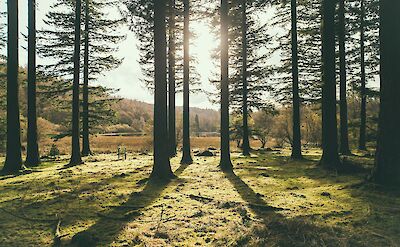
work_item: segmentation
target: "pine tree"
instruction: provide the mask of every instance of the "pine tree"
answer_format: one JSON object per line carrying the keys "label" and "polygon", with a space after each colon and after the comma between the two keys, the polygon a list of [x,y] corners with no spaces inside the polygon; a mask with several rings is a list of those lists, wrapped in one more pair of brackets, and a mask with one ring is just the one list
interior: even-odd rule
{"label": "pine tree", "polygon": [[40,162],[39,150],[38,143],[37,122],[36,95],[36,0],[29,0],[28,3],[28,117],[27,144],[27,155],[25,164],[28,166],[37,166]]}
{"label": "pine tree", "polygon": [[18,36],[19,35],[18,28],[18,1],[7,1],[8,30],[7,35],[8,35],[7,42],[7,143],[6,158],[3,169],[3,172],[8,173],[16,172],[22,169],[21,145],[20,134],[20,125],[19,102],[19,92],[18,71],[19,67],[18,60],[19,47]]}
{"label": "pine tree", "polygon": [[340,166],[340,162],[338,153],[337,130],[336,107],[336,79],[335,72],[336,74],[335,65],[335,12],[336,2],[328,0],[322,0],[322,14],[323,22],[321,31],[322,37],[322,67],[323,71],[322,88],[322,142],[323,154],[320,163],[322,166],[333,169],[338,169]]}
{"label": "pine tree", "polygon": [[229,26],[228,28],[229,17],[228,19],[229,11],[229,5],[228,0],[221,0],[220,11],[220,21],[221,45],[220,47],[221,51],[220,55],[221,59],[221,83],[220,85],[221,91],[221,153],[220,166],[222,170],[227,171],[232,171],[233,167],[230,157],[230,149],[229,126],[229,53],[228,32]]}
{"label": "pine tree", "polygon": [[155,81],[154,85],[155,89],[154,114],[154,123],[158,123],[157,124],[153,131],[153,136],[154,160],[153,169],[151,175],[152,179],[160,179],[167,180],[172,178],[175,176],[172,172],[169,159],[170,153],[169,147],[166,141],[168,137],[167,128],[167,84],[166,82],[167,78],[166,71],[167,63],[166,65],[167,56],[166,52],[167,48],[166,35],[166,0],[154,0],[154,45]]}
{"label": "pine tree", "polygon": [[80,106],[79,94],[80,87],[79,83],[80,77],[80,63],[81,29],[81,0],[76,0],[75,5],[75,18],[74,22],[75,26],[74,49],[74,54],[73,58],[74,64],[73,85],[72,100],[72,127],[71,132],[72,138],[71,157],[69,165],[71,166],[81,164],[82,162],[80,150],[80,121],[79,117],[80,113]]}
{"label": "pine tree", "polygon": [[176,127],[176,102],[175,98],[176,92],[176,79],[175,81],[176,73],[176,37],[175,33],[176,31],[176,19],[175,0],[170,0],[169,3],[168,34],[168,88],[168,142],[170,143],[171,157],[176,156],[177,152]]}
{"label": "pine tree", "polygon": [[190,127],[189,104],[189,93],[190,95],[189,88],[190,73],[189,42],[189,19],[190,11],[189,0],[184,0],[184,33],[184,70],[183,93],[184,94],[183,99],[183,154],[181,162],[183,164],[190,164],[194,162],[191,156],[190,139]]}
{"label": "pine tree", "polygon": [[[0,19],[2,20],[0,24],[0,50],[6,47],[7,39],[6,31],[5,30],[7,26],[5,20],[3,22],[3,18],[4,20],[6,15],[6,13],[2,12],[0,12]],[[2,58],[1,56],[0,58]]]}
{"label": "pine tree", "polygon": [[400,17],[398,13],[400,12],[400,2],[396,0],[382,0],[380,3],[380,45],[381,63],[380,72],[381,80],[380,97],[381,101],[380,110],[379,121],[378,142],[375,161],[375,167],[372,178],[375,182],[387,185],[400,186],[400,158],[398,150],[400,143],[400,118],[398,112],[398,107],[400,104],[400,80],[399,71],[400,63],[399,59],[400,53],[400,33],[399,29]]}
{"label": "pine tree", "polygon": [[339,5],[338,18],[339,16],[338,31],[339,48],[340,70],[340,116],[340,153],[344,155],[352,154],[349,147],[348,130],[348,115],[347,111],[348,107],[347,102],[347,75],[346,68],[347,70],[346,55],[346,29],[345,6],[345,0],[340,0]]}
{"label": "pine tree", "polygon": [[[80,44],[83,50],[82,56],[80,73],[83,73],[82,98],[82,112],[81,116],[82,134],[83,143],[82,148],[82,154],[86,156],[91,153],[90,148],[89,136],[97,126],[110,123],[115,114],[111,110],[111,106],[117,99],[110,97],[114,90],[108,89],[101,86],[93,86],[89,83],[96,81],[98,77],[106,71],[114,69],[120,65],[122,60],[114,55],[118,48],[118,43],[125,39],[125,35],[118,34],[118,29],[125,20],[124,18],[109,18],[104,12],[106,6],[115,6],[118,2],[111,0],[85,0],[83,5],[82,18],[83,22],[80,28],[83,37]],[[70,76],[73,67],[72,60],[73,54],[72,54],[74,27],[74,20],[73,16],[74,2],[66,0],[58,0],[46,17],[45,22],[49,29],[40,31],[39,41],[40,39],[39,54],[45,57],[52,58],[53,63],[45,64],[41,69],[43,73],[50,78],[63,78],[42,89],[47,97],[53,100],[60,95],[68,95],[71,89]],[[57,137],[63,137],[71,133],[63,133]],[[68,108],[68,105],[61,102],[62,106]],[[109,113],[108,116],[101,113]],[[60,98],[65,101],[65,97]]]}

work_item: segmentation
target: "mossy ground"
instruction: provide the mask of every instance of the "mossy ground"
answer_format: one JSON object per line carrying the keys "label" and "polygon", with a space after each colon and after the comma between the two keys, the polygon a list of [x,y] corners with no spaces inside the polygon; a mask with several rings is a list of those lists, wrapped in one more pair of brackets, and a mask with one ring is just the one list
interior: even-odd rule
{"label": "mossy ground", "polygon": [[179,164],[180,158],[173,158],[171,162],[177,178],[168,183],[146,183],[152,167],[152,157],[148,155],[129,155],[126,161],[118,160],[115,155],[97,155],[85,159],[85,165],[64,169],[67,159],[47,162],[23,175],[0,177],[0,246],[53,246],[54,230],[60,218],[61,245],[68,245],[72,242],[87,241],[99,246],[300,246],[400,246],[400,191],[386,189],[363,182],[372,164],[371,158],[351,157],[352,161],[363,164],[364,168],[350,174],[340,174],[318,168],[319,150],[307,150],[304,161],[291,161],[287,149],[273,152],[255,153],[250,157],[244,157],[237,153],[232,154],[235,173],[223,173],[218,167],[219,157],[194,157],[194,164],[185,167]]}

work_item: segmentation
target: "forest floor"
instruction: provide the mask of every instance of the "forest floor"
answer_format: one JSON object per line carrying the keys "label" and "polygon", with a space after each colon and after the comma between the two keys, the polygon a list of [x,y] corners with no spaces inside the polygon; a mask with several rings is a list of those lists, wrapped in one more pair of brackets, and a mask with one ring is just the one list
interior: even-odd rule
{"label": "forest floor", "polygon": [[287,149],[268,152],[254,152],[250,158],[233,152],[234,173],[224,173],[218,168],[219,157],[194,157],[194,164],[187,166],[179,164],[179,158],[173,158],[171,162],[177,178],[168,183],[148,183],[147,179],[152,169],[152,156],[144,154],[129,155],[127,160],[117,160],[116,155],[102,154],[86,158],[84,165],[64,169],[68,157],[62,157],[54,161],[47,161],[38,167],[27,171],[17,176],[0,176],[0,246],[68,246],[72,244],[79,246],[295,246],[400,246],[400,192],[363,182],[369,173],[373,163],[372,158],[356,156],[348,157],[348,162],[361,164],[343,174],[322,169],[318,165],[320,150],[307,150],[304,161],[291,161]]}

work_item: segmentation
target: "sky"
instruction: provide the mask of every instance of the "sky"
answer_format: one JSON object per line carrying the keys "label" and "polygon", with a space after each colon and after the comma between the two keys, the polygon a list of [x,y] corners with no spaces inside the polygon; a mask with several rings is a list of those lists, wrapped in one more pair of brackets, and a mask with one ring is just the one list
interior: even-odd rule
{"label": "sky", "polygon": [[[120,33],[126,32],[127,38],[120,45],[120,49],[116,56],[124,59],[120,67],[112,71],[106,72],[103,76],[98,79],[97,83],[114,88],[120,89],[117,95],[125,98],[134,99],[150,103],[154,102],[152,92],[145,88],[144,84],[140,82],[141,70],[138,62],[139,58],[139,54],[137,48],[138,43],[134,34],[128,30],[128,26],[124,26]],[[191,29],[196,30],[197,36],[190,48],[191,54],[197,56],[198,62],[197,69],[200,74],[201,88],[206,91],[216,90],[214,86],[209,83],[209,77],[213,68],[211,57],[211,50],[215,48],[218,44],[218,40],[214,39],[207,24],[202,22],[191,22]],[[43,21],[46,14],[50,9],[55,0],[37,0],[37,29],[39,30],[46,27]],[[191,94],[190,103],[191,107],[218,109],[219,106],[211,103],[205,93]],[[19,25],[20,33],[28,33],[27,32],[27,0],[19,0]],[[24,49],[20,49],[19,59],[20,66],[26,66],[27,62],[27,54]],[[177,94],[177,106],[182,105],[183,99],[183,94]],[[0,6],[0,12],[6,12],[6,1],[1,1]],[[26,47],[26,41],[20,34],[20,46]],[[38,57],[38,64],[47,62],[42,58]],[[1,21],[7,21],[3,17]],[[1,51],[4,53],[7,51]]]}

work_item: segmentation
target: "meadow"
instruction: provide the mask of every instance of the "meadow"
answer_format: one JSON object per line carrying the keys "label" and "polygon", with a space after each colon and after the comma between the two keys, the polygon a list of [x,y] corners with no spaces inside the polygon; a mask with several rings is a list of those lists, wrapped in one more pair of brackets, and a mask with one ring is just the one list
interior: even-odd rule
{"label": "meadow", "polygon": [[19,175],[0,176],[0,243],[5,246],[203,246],[396,246],[400,245],[399,210],[399,191],[387,189],[364,182],[374,164],[371,157],[364,157],[360,154],[346,159],[351,168],[340,173],[323,169],[317,165],[322,151],[318,149],[305,150],[305,161],[291,161],[288,149],[276,149],[269,152],[261,151],[253,153],[251,157],[244,157],[238,152],[233,152],[234,173],[224,173],[218,168],[219,157],[194,157],[193,165],[179,165],[180,154],[170,162],[177,177],[168,183],[151,183],[147,180],[152,168],[152,156],[144,153],[130,153],[126,160],[119,160],[115,154],[99,154],[85,158],[84,164],[66,169],[69,156],[61,156],[54,160],[45,160],[39,167],[26,170]]}

